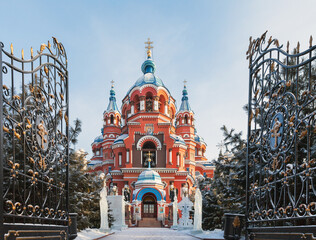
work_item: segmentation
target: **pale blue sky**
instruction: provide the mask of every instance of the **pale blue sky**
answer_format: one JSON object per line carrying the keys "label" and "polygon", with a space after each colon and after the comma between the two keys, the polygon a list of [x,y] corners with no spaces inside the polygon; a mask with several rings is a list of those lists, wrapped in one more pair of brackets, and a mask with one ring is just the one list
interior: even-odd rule
{"label": "pale blue sky", "polygon": [[216,157],[218,153],[216,146],[222,139],[220,128],[223,124],[245,132],[247,121],[242,106],[247,102],[248,84],[248,65],[245,54],[249,41],[249,36],[259,36],[266,30],[284,44],[288,39],[294,47],[300,40],[302,48],[306,48],[310,35],[316,36],[316,2],[311,0],[305,1],[202,1],[198,0],[158,1],[117,1],[13,1],[1,0],[0,31],[0,39],[8,50],[12,41],[16,53],[24,49],[27,57],[29,48],[39,49],[41,43],[48,41],[53,35],[63,43],[68,54],[70,84],[70,120],[81,119],[83,123],[83,131],[80,136],[77,148],[82,148],[91,153],[90,145],[96,136],[100,135],[102,124],[102,114],[108,103],[110,81],[114,79],[118,105],[121,106],[121,100],[132,85],[142,75],[140,67],[145,58],[144,43],[149,36],[154,42],[153,56],[157,66],[157,73],[177,101],[179,108],[184,78],[188,81],[189,101],[196,115],[196,124],[198,132],[205,140],[208,145],[207,156],[211,159]]}

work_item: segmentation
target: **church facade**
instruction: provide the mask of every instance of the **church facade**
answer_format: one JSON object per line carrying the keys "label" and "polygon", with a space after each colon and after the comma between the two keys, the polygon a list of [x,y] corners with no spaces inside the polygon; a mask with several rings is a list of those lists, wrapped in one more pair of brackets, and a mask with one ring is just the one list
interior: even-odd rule
{"label": "church facade", "polygon": [[180,109],[176,108],[175,99],[162,81],[156,74],[156,66],[151,54],[152,42],[147,41],[147,58],[141,66],[142,75],[129,90],[123,99],[121,109],[118,108],[113,83],[110,92],[109,104],[103,115],[103,123],[102,134],[93,141],[92,146],[93,156],[88,164],[92,172],[105,173],[107,177],[107,185],[112,194],[124,195],[126,201],[131,203],[134,219],[139,220],[146,218],[155,218],[161,221],[168,213],[168,205],[177,197],[179,202],[184,194],[190,194],[195,187],[195,177],[200,176],[213,177],[214,168],[204,155],[207,146],[202,137],[198,135],[195,126],[195,117],[189,103],[187,87],[184,85]]}

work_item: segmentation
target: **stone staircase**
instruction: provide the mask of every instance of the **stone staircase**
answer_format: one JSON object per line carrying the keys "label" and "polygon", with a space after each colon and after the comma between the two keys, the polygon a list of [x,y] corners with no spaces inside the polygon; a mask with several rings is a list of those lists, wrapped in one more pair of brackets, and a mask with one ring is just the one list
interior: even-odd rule
{"label": "stone staircase", "polygon": [[162,227],[161,221],[159,221],[155,218],[144,218],[138,222],[138,227],[143,227],[158,228]]}

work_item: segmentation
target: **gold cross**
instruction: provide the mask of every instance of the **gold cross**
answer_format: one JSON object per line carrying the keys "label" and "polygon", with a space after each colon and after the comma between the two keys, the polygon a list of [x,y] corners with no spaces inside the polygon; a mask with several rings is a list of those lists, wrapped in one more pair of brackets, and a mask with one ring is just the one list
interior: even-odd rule
{"label": "gold cross", "polygon": [[153,155],[150,153],[150,150],[147,155],[148,156],[148,160],[147,161],[151,162],[151,158],[149,158]]}
{"label": "gold cross", "polygon": [[152,40],[151,42],[149,37],[147,42],[144,43],[148,45],[144,47],[148,49],[146,50],[149,50],[154,47],[150,45],[153,44]]}
{"label": "gold cross", "polygon": [[277,118],[276,117],[275,122],[271,131],[272,133],[271,137],[274,137],[275,139],[275,147],[274,145],[275,149],[277,146],[278,138],[281,134],[279,132],[280,128],[282,125],[283,124],[279,122]]}
{"label": "gold cross", "polygon": [[151,41],[150,42],[150,38],[149,37],[147,42],[144,43],[148,45],[144,47],[147,49],[147,57],[150,58],[151,58],[151,49],[154,47],[150,45],[154,43]]}
{"label": "gold cross", "polygon": [[42,119],[40,123],[37,127],[38,129],[38,134],[41,138],[41,148],[44,149],[44,143],[48,142],[47,141],[47,139],[45,139],[45,136],[49,134],[48,133],[45,128],[44,123],[44,122]]}

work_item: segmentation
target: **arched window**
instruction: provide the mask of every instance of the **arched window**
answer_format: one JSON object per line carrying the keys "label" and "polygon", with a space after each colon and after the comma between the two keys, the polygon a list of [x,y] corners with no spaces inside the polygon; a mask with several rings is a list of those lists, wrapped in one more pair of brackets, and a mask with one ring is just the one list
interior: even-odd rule
{"label": "arched window", "polygon": [[148,160],[150,156],[151,161],[150,165],[152,166],[150,167],[156,167],[156,146],[153,142],[149,141],[146,141],[143,146],[142,151],[143,167],[148,167]]}
{"label": "arched window", "polygon": [[149,112],[153,111],[153,98],[151,93],[149,92],[146,96],[146,111]]}
{"label": "arched window", "polygon": [[184,120],[185,120],[184,123],[187,124],[188,124],[188,116],[186,114]]}
{"label": "arched window", "polygon": [[110,124],[114,124],[114,117],[115,116],[111,115],[110,120]]}
{"label": "arched window", "polygon": [[119,125],[120,122],[119,117],[118,115],[117,117],[117,124]]}
{"label": "arched window", "polygon": [[159,107],[158,105],[159,109],[159,113],[160,112],[164,114],[167,114],[167,112],[165,112],[165,103],[166,101],[164,96],[162,94],[159,98]]}

